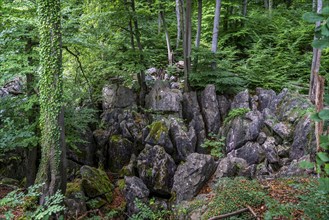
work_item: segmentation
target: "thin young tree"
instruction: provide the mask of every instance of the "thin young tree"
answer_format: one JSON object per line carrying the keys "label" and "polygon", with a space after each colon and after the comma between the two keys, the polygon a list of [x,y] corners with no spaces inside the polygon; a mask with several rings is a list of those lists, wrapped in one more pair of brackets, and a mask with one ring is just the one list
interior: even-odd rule
{"label": "thin young tree", "polygon": [[188,83],[189,76],[191,69],[191,40],[192,16],[192,0],[186,0],[185,26],[184,31],[183,45],[184,55],[184,91],[187,92],[189,91],[189,81]]}
{"label": "thin young tree", "polygon": [[[221,7],[221,0],[216,0],[215,12],[214,21],[213,30],[212,43],[211,52],[215,54],[217,51],[218,42],[219,26],[220,17]],[[212,62],[212,68],[215,69],[216,67],[216,61]]]}
{"label": "thin young tree", "polygon": [[41,140],[41,161],[37,176],[37,183],[44,183],[42,190],[42,195],[40,201],[42,205],[45,201],[45,197],[53,195],[59,190],[65,193],[66,183],[66,153],[64,137],[64,129],[63,94],[62,63],[61,19],[61,9],[60,0],[38,0],[38,12],[40,39],[40,57],[41,63],[40,86],[40,118]]}

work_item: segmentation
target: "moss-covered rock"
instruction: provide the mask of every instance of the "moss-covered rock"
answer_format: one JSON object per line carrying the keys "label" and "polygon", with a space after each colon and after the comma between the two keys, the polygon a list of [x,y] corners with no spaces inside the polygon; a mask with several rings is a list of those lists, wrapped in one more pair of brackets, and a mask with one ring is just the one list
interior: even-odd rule
{"label": "moss-covered rock", "polygon": [[164,119],[153,122],[150,126],[149,124],[149,133],[145,140],[146,143],[153,145],[159,145],[164,147],[167,153],[171,154],[172,152],[173,154],[173,145],[170,139],[169,134],[169,121],[167,121]]}
{"label": "moss-covered rock", "polygon": [[114,188],[109,179],[107,175],[103,170],[94,168],[89,166],[83,166],[80,170],[81,175],[82,177],[81,186],[83,190],[87,197],[92,198],[100,197],[101,198],[106,200],[105,202],[111,203],[111,202],[113,198],[112,193]]}
{"label": "moss-covered rock", "polygon": [[134,147],[133,143],[128,140],[128,139],[124,138],[120,135],[112,135],[110,138],[109,142],[108,157],[109,155],[108,161],[110,170],[113,172],[119,172],[125,165],[129,164],[130,159],[133,153],[133,149]]}

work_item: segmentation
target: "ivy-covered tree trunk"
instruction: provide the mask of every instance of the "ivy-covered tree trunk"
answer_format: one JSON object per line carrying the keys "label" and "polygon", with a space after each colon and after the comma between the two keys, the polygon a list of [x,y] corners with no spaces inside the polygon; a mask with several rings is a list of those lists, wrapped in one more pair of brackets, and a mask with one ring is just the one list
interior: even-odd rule
{"label": "ivy-covered tree trunk", "polygon": [[62,104],[63,91],[62,68],[61,28],[60,0],[38,0],[38,12],[40,39],[40,58],[41,64],[40,87],[40,118],[41,140],[41,161],[37,176],[37,183],[44,183],[42,190],[42,195],[40,201],[42,205],[45,201],[45,197],[53,195],[59,190],[65,193],[66,181],[66,165],[65,158],[66,154],[64,138],[64,114]]}

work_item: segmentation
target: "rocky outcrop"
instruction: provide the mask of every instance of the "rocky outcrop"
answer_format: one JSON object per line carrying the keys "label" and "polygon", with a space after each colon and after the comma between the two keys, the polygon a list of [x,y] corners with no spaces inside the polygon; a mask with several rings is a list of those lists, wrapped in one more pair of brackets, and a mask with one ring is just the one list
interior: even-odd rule
{"label": "rocky outcrop", "polygon": [[137,159],[137,165],[138,173],[140,177],[146,185],[150,191],[156,194],[167,196],[170,195],[171,190],[173,183],[173,177],[175,173],[176,167],[175,163],[171,156],[165,152],[164,148],[158,145],[153,146],[147,145],[143,151],[139,155]]}
{"label": "rocky outcrop", "polygon": [[118,172],[126,165],[129,163],[132,154],[133,154],[134,150],[134,146],[132,142],[131,142],[127,139],[119,135],[112,135],[110,138],[108,152],[109,169],[113,172],[117,173]]}
{"label": "rocky outcrop", "polygon": [[174,177],[174,182],[172,191],[175,195],[177,202],[184,200],[189,200],[193,198],[199,191],[213,173],[215,169],[215,164],[214,160],[212,156],[203,154],[193,153],[187,157],[186,162],[178,166],[177,170]]}
{"label": "rocky outcrop", "polygon": [[115,84],[110,84],[112,85],[107,85],[103,87],[102,93],[103,99],[103,110],[105,110],[117,108],[122,108],[131,107],[135,105],[136,105],[136,94],[133,93],[133,91],[126,87],[117,85]]}
{"label": "rocky outcrop", "polygon": [[102,170],[98,169],[88,166],[84,165],[80,170],[80,173],[82,178],[81,185],[82,189],[85,194],[89,199],[90,208],[99,208],[103,206],[103,205],[107,203],[111,203],[111,202],[113,198],[113,190],[114,188],[109,179],[106,173]]}
{"label": "rocky outcrop", "polygon": [[233,119],[233,120],[229,122],[222,128],[221,135],[222,136],[226,137],[226,152],[228,153],[243,146],[244,145],[249,141],[255,141],[257,138],[260,132],[263,125],[263,121],[262,114],[258,111],[253,111],[249,112],[245,115],[241,117],[237,117]]}
{"label": "rocky outcrop", "polygon": [[183,97],[181,91],[177,89],[170,89],[169,85],[167,82],[158,80],[152,88],[150,92],[146,97],[146,108],[147,108],[155,112],[172,112],[179,113],[181,116],[182,104],[181,104]]}
{"label": "rocky outcrop", "polygon": [[129,216],[130,216],[138,212],[139,210],[136,204],[136,200],[137,198],[140,202],[144,202],[148,201],[148,197],[150,193],[150,192],[146,186],[141,179],[135,176],[131,176],[133,177],[126,177],[124,178],[125,184],[124,191],[123,189],[124,194],[127,204],[127,212]]}
{"label": "rocky outcrop", "polygon": [[206,131],[209,135],[209,133],[217,134],[219,130],[220,126],[220,116],[219,105],[217,100],[216,89],[214,85],[209,85],[202,91],[200,99],[201,107],[201,108],[204,119],[206,130]]}

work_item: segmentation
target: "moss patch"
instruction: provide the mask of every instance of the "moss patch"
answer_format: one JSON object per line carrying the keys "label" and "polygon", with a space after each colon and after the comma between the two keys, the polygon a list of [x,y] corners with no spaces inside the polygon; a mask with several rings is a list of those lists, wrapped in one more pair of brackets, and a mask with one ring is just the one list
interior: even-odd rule
{"label": "moss patch", "polygon": [[168,127],[166,125],[164,121],[155,121],[157,122],[153,122],[150,126],[150,136],[157,141],[159,141],[160,138],[162,133],[168,132]]}

